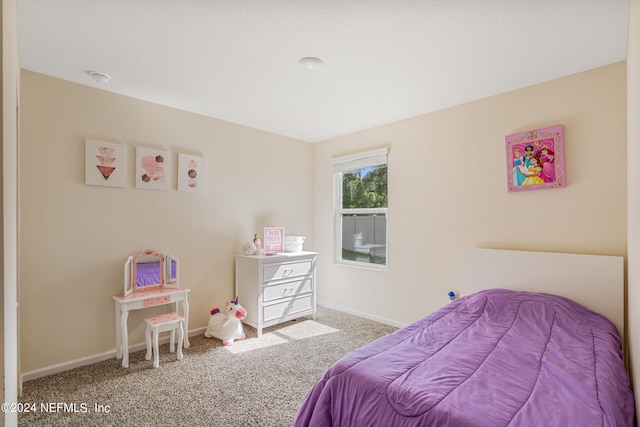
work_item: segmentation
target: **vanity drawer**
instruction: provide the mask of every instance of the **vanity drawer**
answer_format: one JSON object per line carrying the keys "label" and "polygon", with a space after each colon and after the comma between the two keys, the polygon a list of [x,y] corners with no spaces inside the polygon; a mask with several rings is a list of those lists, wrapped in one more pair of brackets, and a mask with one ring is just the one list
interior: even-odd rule
{"label": "vanity drawer", "polygon": [[264,282],[289,278],[311,274],[313,267],[312,259],[297,262],[270,264],[265,264],[263,267],[263,278]]}
{"label": "vanity drawer", "polygon": [[300,297],[274,304],[264,306],[264,322],[268,322],[272,320],[287,316],[293,315],[307,311],[312,312],[312,295],[305,295],[307,296]]}
{"label": "vanity drawer", "polygon": [[289,297],[313,291],[313,281],[311,277],[307,277],[297,281],[294,281],[265,286],[263,292],[263,301],[267,302],[285,297]]}

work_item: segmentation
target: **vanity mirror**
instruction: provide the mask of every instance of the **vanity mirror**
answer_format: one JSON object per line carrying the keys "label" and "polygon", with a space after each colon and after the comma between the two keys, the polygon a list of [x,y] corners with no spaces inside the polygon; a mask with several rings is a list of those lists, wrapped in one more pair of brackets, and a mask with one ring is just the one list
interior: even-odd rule
{"label": "vanity mirror", "polygon": [[170,254],[164,255],[165,270],[165,282],[164,286],[168,288],[178,288],[179,286],[178,282],[179,264],[178,260]]}
{"label": "vanity mirror", "polygon": [[124,266],[124,296],[137,292],[158,287],[178,288],[178,279],[179,263],[177,259],[171,255],[163,254],[159,253],[152,249],[148,249],[134,255],[129,256]]}

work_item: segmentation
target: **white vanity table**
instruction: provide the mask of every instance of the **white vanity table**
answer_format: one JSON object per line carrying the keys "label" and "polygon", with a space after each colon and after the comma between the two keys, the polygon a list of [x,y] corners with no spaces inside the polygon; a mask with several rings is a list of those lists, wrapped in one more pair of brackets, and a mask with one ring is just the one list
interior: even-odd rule
{"label": "white vanity table", "polygon": [[316,311],[316,280],[315,276],[316,258],[317,252],[292,252],[272,255],[236,255],[236,293],[239,297],[240,302],[247,311],[247,316],[243,322],[256,328],[258,338],[262,335],[263,328],[307,315],[314,316]]}
{"label": "white vanity table", "polygon": [[127,368],[129,364],[128,333],[128,326],[127,322],[129,311],[170,304],[175,304],[174,311],[179,313],[179,305],[182,305],[183,316],[185,320],[183,333],[185,350],[190,345],[187,334],[189,313],[188,294],[191,290],[178,287],[179,261],[171,255],[161,254],[149,249],[138,254],[130,256],[125,264],[124,293],[113,297],[115,304],[116,336],[116,358],[122,358],[122,367]]}

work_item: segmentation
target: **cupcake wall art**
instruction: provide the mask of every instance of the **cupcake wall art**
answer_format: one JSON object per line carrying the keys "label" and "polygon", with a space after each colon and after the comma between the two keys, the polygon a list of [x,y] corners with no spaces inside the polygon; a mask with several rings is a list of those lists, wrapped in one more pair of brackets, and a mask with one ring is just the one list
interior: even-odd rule
{"label": "cupcake wall art", "polygon": [[206,182],[207,158],[179,153],[178,158],[178,180],[177,187],[179,191],[195,193],[206,193]]}
{"label": "cupcake wall art", "polygon": [[160,150],[138,147],[136,149],[136,188],[156,190],[169,190],[171,173],[171,165],[168,152]]}
{"label": "cupcake wall art", "polygon": [[119,187],[124,188],[126,175],[126,152],[124,144],[99,141],[86,138],[85,143],[85,184],[89,185]]}

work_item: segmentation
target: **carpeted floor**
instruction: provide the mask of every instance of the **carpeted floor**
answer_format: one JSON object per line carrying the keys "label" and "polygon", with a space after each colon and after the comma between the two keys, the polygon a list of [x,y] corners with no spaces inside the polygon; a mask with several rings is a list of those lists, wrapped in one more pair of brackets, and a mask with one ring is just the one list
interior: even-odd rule
{"label": "carpeted floor", "polygon": [[191,346],[184,351],[184,361],[178,362],[174,353],[168,353],[168,343],[160,347],[160,367],[153,370],[152,361],[145,361],[145,350],[130,354],[130,368],[123,369],[115,358],[24,383],[20,403],[33,406],[35,412],[18,414],[19,426],[187,426],[268,427],[291,426],[297,411],[308,391],[330,366],[345,354],[395,330],[397,328],[318,306],[316,319],[302,318],[265,329],[261,338],[257,340],[254,328],[244,327],[248,338],[225,348],[217,339],[205,339],[199,336],[190,338]]}

